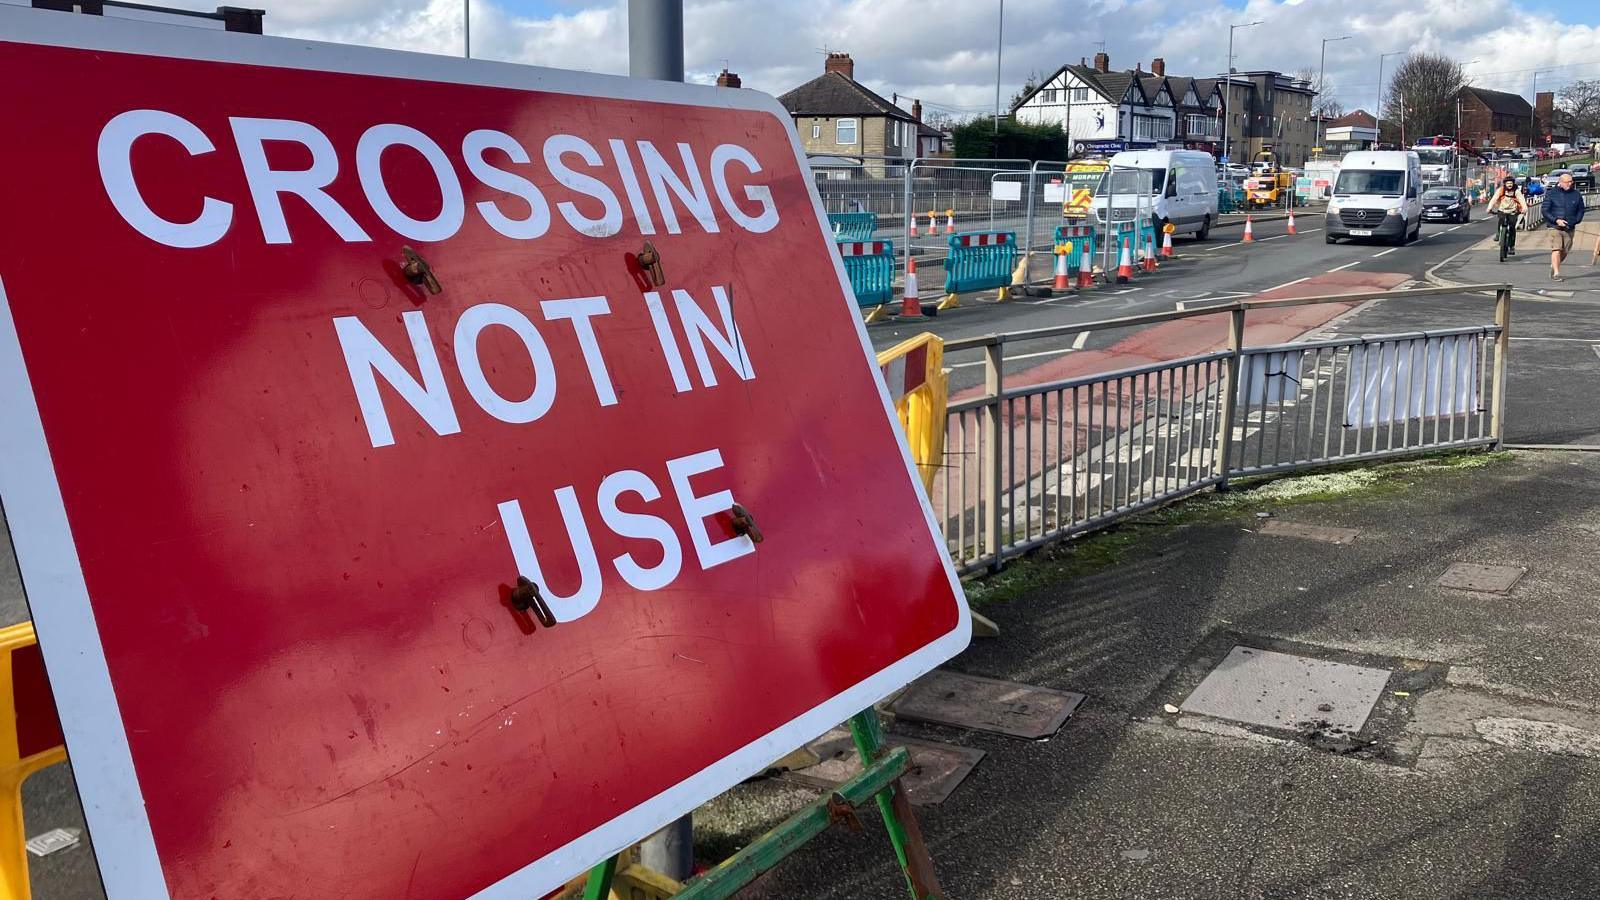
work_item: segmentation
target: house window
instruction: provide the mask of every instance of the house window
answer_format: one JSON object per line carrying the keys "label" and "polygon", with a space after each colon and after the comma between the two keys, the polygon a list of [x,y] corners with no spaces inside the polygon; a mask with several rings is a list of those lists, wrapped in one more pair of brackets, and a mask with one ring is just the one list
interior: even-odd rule
{"label": "house window", "polygon": [[1046,104],[1054,104],[1058,102],[1058,91],[1054,89],[1042,91],[1042,102]]}
{"label": "house window", "polygon": [[1071,102],[1080,103],[1090,102],[1090,92],[1088,88],[1084,87],[1072,88],[1071,95]]}
{"label": "house window", "polygon": [[1209,117],[1201,114],[1188,114],[1186,117],[1186,132],[1191,135],[1203,135],[1209,133]]}
{"label": "house window", "polygon": [[853,118],[844,118],[836,121],[836,144],[856,144],[857,138],[858,120]]}
{"label": "house window", "polygon": [[812,123],[811,136],[814,139],[820,139],[822,127],[820,123]]}

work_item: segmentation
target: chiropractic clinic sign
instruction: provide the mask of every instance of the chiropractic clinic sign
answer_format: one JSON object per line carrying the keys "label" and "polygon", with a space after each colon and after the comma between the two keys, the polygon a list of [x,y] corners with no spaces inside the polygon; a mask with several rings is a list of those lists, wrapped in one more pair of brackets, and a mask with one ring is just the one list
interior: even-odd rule
{"label": "chiropractic clinic sign", "polygon": [[327,896],[354,898],[538,896],[722,791],[956,653],[968,642],[969,614],[891,411],[787,114],[766,95],[0,7],[0,78],[14,86],[0,161],[10,176],[0,241],[0,491],[104,877],[112,898]]}

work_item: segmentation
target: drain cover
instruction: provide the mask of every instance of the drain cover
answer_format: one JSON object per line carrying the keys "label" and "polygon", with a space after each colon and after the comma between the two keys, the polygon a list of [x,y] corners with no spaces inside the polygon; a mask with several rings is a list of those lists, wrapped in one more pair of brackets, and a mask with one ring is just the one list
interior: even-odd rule
{"label": "drain cover", "polygon": [[1272,519],[1263,524],[1259,531],[1264,534],[1300,538],[1338,544],[1350,544],[1360,532],[1356,529],[1322,526]]}
{"label": "drain cover", "polygon": [[1457,563],[1450,566],[1438,580],[1438,584],[1444,587],[1481,592],[1508,593],[1525,572],[1522,568],[1512,566]]}
{"label": "drain cover", "polygon": [[1364,726],[1390,675],[1389,671],[1239,646],[1235,646],[1224,660],[1207,675],[1181,706],[1181,711],[1270,728],[1357,732]]}
{"label": "drain cover", "polygon": [[1084,695],[940,670],[935,670],[914,683],[890,708],[900,718],[952,725],[1017,737],[1034,739],[1052,736],[1084,700]]}
{"label": "drain cover", "polygon": [[[935,805],[945,800],[986,755],[983,750],[907,738],[888,733],[885,738],[886,746],[905,746],[910,754],[910,764],[903,778],[909,801],[918,806]],[[845,729],[834,729],[807,746],[822,759],[818,764],[805,769],[785,773],[786,780],[830,790],[861,772],[860,759],[849,731]]]}

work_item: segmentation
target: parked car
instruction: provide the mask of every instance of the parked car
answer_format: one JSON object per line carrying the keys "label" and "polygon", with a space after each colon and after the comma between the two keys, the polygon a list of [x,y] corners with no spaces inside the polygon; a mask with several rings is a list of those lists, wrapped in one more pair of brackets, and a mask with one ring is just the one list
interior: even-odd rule
{"label": "parked car", "polygon": [[1591,191],[1595,189],[1595,178],[1591,166],[1587,164],[1579,163],[1571,166],[1570,170],[1575,184],[1580,190]]}
{"label": "parked car", "polygon": [[1422,196],[1422,217],[1424,222],[1450,222],[1467,223],[1470,218],[1470,207],[1462,190],[1455,187],[1435,187],[1425,191]]}
{"label": "parked car", "polygon": [[1542,176],[1542,182],[1547,186],[1552,186],[1556,185],[1561,175],[1566,174],[1570,174],[1570,170],[1566,168],[1557,168]]}

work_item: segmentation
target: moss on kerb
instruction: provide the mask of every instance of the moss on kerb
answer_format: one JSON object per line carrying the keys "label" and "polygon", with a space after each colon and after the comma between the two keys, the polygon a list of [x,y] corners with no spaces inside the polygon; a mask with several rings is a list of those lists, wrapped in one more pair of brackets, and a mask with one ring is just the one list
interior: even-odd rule
{"label": "moss on kerb", "polygon": [[964,583],[969,600],[976,606],[1012,599],[1034,588],[1090,574],[1125,562],[1160,537],[1182,525],[1213,522],[1275,510],[1357,496],[1377,496],[1406,490],[1418,479],[1489,466],[1511,458],[1511,452],[1454,453],[1380,465],[1353,465],[1300,476],[1274,476],[1235,480],[1228,491],[1198,494],[1163,508],[1128,518],[1112,527],[1048,546],[1012,560],[998,574],[970,576]]}

